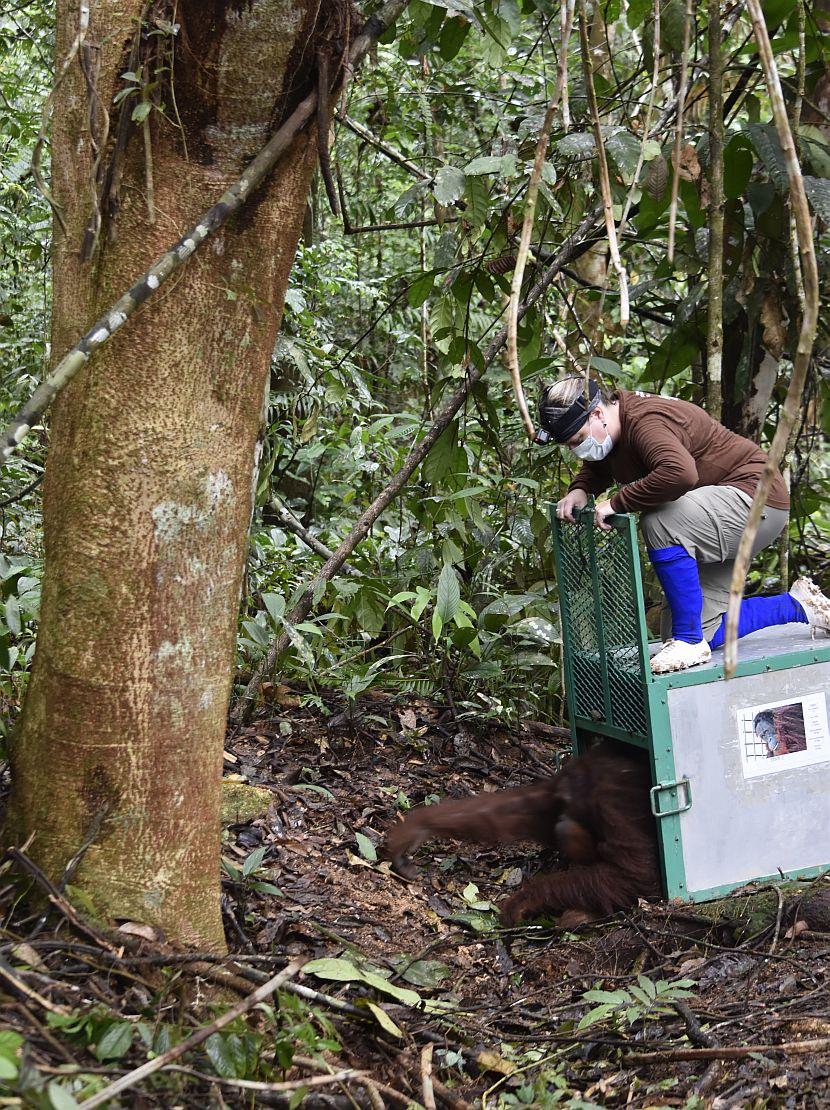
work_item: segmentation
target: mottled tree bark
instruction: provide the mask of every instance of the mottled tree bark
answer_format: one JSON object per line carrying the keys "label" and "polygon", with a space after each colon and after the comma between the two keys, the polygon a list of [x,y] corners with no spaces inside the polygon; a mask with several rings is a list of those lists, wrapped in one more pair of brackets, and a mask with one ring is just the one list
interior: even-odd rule
{"label": "mottled tree bark", "polygon": [[[261,190],[152,305],[139,313],[80,372],[55,403],[44,495],[46,569],[37,651],[22,720],[12,747],[13,788],[7,833],[18,841],[34,833],[31,853],[51,876],[58,877],[100,812],[106,816],[74,879],[104,915],[153,922],[176,940],[217,947],[224,944],[218,898],[219,793],[223,739],[234,661],[236,623],[255,473],[255,453],[270,362],[315,157],[313,132],[299,138]],[[92,124],[87,81],[79,65],[71,67],[56,96],[53,135],[53,190],[68,232],[55,236],[52,350],[57,356],[234,180],[274,129],[311,86],[316,48],[334,6],[301,0],[178,0],[172,87],[163,94],[167,114],[150,113],[155,220],[148,218],[146,153],[140,125],[132,129],[121,168],[118,205],[90,262],[79,253],[93,210],[89,183],[93,141],[106,105],[114,137],[118,110],[114,104],[146,4],[141,0],[96,0],[82,51],[96,82]],[[57,60],[68,53],[78,29],[78,0],[58,0]]]}

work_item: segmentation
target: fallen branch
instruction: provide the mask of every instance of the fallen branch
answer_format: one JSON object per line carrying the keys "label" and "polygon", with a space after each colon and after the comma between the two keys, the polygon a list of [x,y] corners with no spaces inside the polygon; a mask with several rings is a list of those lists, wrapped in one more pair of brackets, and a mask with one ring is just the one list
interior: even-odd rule
{"label": "fallen branch", "polygon": [[798,416],[817,329],[819,302],[819,285],[811,219],[803,179],[778,73],[760,0],[747,0],[747,8],[751,19],[772,108],[778,139],[786,162],[792,211],[795,219],[804,292],[804,303],[797,347],[793,361],[792,376],[763,472],[758,484],[735,560],[727,613],[724,652],[725,678],[733,677],[737,661],[737,628],[745,582],[755,540],[770,488],[786,450],[790,434]]}
{"label": "fallen branch", "polygon": [[28,1002],[33,1003],[49,1013],[64,1014],[70,1013],[66,1008],[52,1002],[29,987],[16,975],[14,971],[4,960],[0,960],[0,985],[6,990]]}
{"label": "fallen branch", "polygon": [[3,858],[11,860],[24,872],[29,874],[45,893],[49,901],[76,931],[82,934],[109,953],[116,953],[116,948],[101,931],[81,917],[70,903],[37,865],[26,854],[22,849],[11,847],[5,852]]}
{"label": "fallen branch", "polygon": [[[165,1070],[172,1073],[181,1074],[208,1082],[247,1091],[282,1093],[294,1091],[304,1088],[316,1088],[339,1083],[349,1080],[365,1081],[365,1073],[353,1068],[346,1068],[340,1071],[287,1081],[274,1082],[270,1083],[250,1080],[238,1079],[206,1074],[195,1069],[177,1065],[170,1065]],[[291,1063],[297,1063],[295,1058]]]}
{"label": "fallen branch", "polygon": [[[333,554],[308,584],[286,619],[290,625],[295,625],[306,617],[312,608],[318,587],[332,579],[364,538],[380,515],[398,495],[465,402],[470,389],[482,377],[505,343],[508,331],[504,328],[492,339],[485,352],[482,368],[468,367],[465,379],[443,406],[421,440],[416,443],[402,466],[359,518]],[[567,238],[529,294],[520,312],[520,319],[543,294],[587,233],[595,224],[600,212],[597,208],[584,218],[574,232]],[[244,723],[252,709],[264,675],[272,672],[280,655],[292,644],[289,634],[285,631],[273,642],[252,676],[232,715],[234,724]]]}
{"label": "fallen branch", "polygon": [[420,1058],[421,1078],[422,1094],[426,1110],[437,1110],[435,1098],[432,1072],[434,1044],[429,1042],[422,1047]]}
{"label": "fallen branch", "polygon": [[[67,386],[96,350],[109,340],[144,303],[213,235],[238,211],[244,206],[300,132],[315,119],[318,93],[316,87],[303,100],[247,167],[242,175],[190,229],[150,267],[144,275],[96,321],[37,388],[3,432],[0,441],[0,459],[5,462],[43,416],[61,390]],[[349,50],[348,65],[352,69],[359,65],[374,41],[382,35],[406,7],[409,0],[388,0],[381,9],[367,20]]]}
{"label": "fallen branch", "polygon": [[535,441],[536,430],[528,409],[522,385],[518,353],[518,317],[523,279],[531,242],[537,198],[554,116],[567,80],[567,48],[572,27],[573,3],[567,3],[563,9],[563,23],[555,88],[550,100],[536,147],[534,160],[528,186],[521,235],[512,279],[507,311],[507,355],[514,393],[521,417],[530,441]]}
{"label": "fallen branch", "polygon": [[664,1048],[657,1052],[628,1054],[623,1059],[625,1064],[657,1064],[672,1061],[688,1061],[741,1059],[754,1054],[784,1053],[788,1055],[806,1055],[830,1050],[830,1036],[809,1040],[796,1041],[777,1044],[753,1044],[741,1046],[730,1046],[670,1049]]}
{"label": "fallen branch", "polygon": [[170,1064],[220,1030],[268,998],[300,969],[301,961],[294,961],[239,1003],[225,1012],[208,1025],[198,1030],[179,1044],[123,1076],[85,1101],[82,1106],[89,1108],[102,1105],[122,1092],[133,1087],[139,1082]]}

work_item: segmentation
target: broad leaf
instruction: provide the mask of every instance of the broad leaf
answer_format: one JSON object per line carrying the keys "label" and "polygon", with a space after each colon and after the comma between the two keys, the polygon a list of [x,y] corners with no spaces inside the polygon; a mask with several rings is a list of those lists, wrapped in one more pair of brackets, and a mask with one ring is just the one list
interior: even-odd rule
{"label": "broad leaf", "polygon": [[457,577],[453,568],[450,564],[445,564],[438,581],[436,611],[444,623],[448,623],[455,615],[460,601],[460,589]]}

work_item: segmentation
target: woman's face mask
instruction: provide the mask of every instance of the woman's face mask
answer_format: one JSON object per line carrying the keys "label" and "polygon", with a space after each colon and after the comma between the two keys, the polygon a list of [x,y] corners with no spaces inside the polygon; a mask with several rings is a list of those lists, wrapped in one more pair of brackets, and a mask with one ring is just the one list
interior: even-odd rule
{"label": "woman's face mask", "polygon": [[[581,460],[598,462],[605,458],[612,450],[613,442],[609,433],[602,441],[598,440],[590,433],[583,441],[571,449],[575,456]],[[603,420],[603,428],[606,425]]]}

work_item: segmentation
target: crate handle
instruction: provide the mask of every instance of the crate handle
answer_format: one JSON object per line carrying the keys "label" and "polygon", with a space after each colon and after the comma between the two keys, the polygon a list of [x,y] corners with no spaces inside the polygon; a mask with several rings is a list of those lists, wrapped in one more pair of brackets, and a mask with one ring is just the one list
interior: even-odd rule
{"label": "crate handle", "polygon": [[[659,783],[650,789],[651,810],[653,815],[658,818],[676,815],[690,809],[692,805],[692,797],[690,780],[685,777],[667,782]],[[686,799],[673,808],[660,809],[659,798],[661,793],[666,790],[679,790],[681,787]]]}

